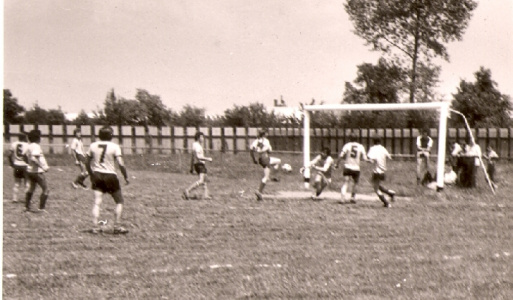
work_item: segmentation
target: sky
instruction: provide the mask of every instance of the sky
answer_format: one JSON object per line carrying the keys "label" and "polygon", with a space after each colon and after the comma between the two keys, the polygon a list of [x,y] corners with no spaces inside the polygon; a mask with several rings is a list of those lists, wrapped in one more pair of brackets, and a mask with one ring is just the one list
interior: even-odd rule
{"label": "sky", "polygon": [[[36,104],[45,109],[61,108],[65,113],[89,112],[102,109],[107,93],[113,88],[118,97],[134,99],[138,88],[159,96],[167,107],[178,112],[186,105],[204,108],[209,115],[222,115],[227,108],[258,102],[270,107],[275,99],[282,98],[290,107],[314,99],[328,103],[341,103],[345,82],[352,82],[356,77],[357,66],[363,63],[376,63],[381,53],[372,51],[352,32],[353,28],[343,7],[344,1],[320,0],[207,0],[164,0],[146,1],[124,0],[46,0],[30,1],[4,0],[3,86],[11,91],[21,105],[28,109]],[[482,66],[490,70],[502,93],[513,96],[513,0],[480,0],[461,42],[447,44],[451,62],[437,61],[442,68],[438,92],[444,100],[450,100],[461,80],[475,81],[474,73]]]}

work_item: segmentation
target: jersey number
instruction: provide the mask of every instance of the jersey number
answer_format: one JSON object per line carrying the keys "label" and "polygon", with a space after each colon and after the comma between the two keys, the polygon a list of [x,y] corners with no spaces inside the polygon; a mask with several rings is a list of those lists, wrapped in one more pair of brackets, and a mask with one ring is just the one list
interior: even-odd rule
{"label": "jersey number", "polygon": [[22,157],[23,151],[22,153],[23,148],[22,150],[22,146],[20,143],[18,146],[17,144],[16,151],[16,156],[18,157]]}
{"label": "jersey number", "polygon": [[107,145],[105,144],[101,145],[98,146],[101,148],[102,148],[102,152],[100,158],[100,163],[103,163],[104,161],[105,156],[107,147]]}
{"label": "jersey number", "polygon": [[351,149],[350,153],[350,157],[355,158],[357,157],[358,151],[358,147],[356,146],[352,146]]}

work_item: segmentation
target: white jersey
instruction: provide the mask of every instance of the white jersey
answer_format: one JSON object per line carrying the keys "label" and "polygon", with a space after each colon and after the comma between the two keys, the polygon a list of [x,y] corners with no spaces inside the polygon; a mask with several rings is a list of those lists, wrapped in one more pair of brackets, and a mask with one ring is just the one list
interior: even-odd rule
{"label": "white jersey", "polygon": [[20,141],[16,141],[11,144],[10,148],[12,161],[15,166],[24,167],[28,166],[27,165],[26,161],[24,159],[24,155],[28,147],[28,143]]}
{"label": "white jersey", "polygon": [[[36,143],[30,143],[27,148],[25,155],[27,157],[28,163],[27,172],[32,173],[44,173],[45,171],[44,169],[39,166],[42,166],[48,168],[48,165],[44,156],[42,149],[40,145]],[[39,165],[35,162],[34,161],[34,160],[39,161]]]}
{"label": "white jersey", "polygon": [[193,164],[201,163],[203,164],[205,163],[203,159],[204,157],[204,150],[201,144],[197,141],[195,141],[192,146],[192,152],[193,160]]}
{"label": "white jersey", "polygon": [[387,149],[381,145],[375,145],[370,148],[368,153],[367,156],[369,159],[375,160],[375,164],[373,170],[374,173],[384,174],[386,170],[386,162],[387,158],[391,160],[391,157]]}
{"label": "white jersey", "polygon": [[70,149],[76,153],[76,154],[85,155],[85,152],[82,140],[77,138],[74,138],[70,146]]}
{"label": "white jersey", "polygon": [[121,149],[119,145],[113,142],[109,141],[98,141],[91,144],[87,154],[91,159],[91,167],[94,172],[117,174],[116,169],[116,165],[117,157],[121,157],[122,153]]}
{"label": "white jersey", "polygon": [[431,137],[427,136],[418,136],[416,142],[418,152],[419,151],[430,151],[433,145],[433,141]]}
{"label": "white jersey", "polygon": [[257,138],[251,145],[250,149],[254,151],[260,155],[260,157],[268,155],[272,150],[271,144],[267,138],[263,137],[264,138]]}
{"label": "white jersey", "polygon": [[360,164],[362,157],[365,161],[367,158],[364,147],[362,144],[355,142],[349,142],[344,145],[340,154],[341,158],[345,157],[344,168],[353,170],[358,171],[360,170]]}

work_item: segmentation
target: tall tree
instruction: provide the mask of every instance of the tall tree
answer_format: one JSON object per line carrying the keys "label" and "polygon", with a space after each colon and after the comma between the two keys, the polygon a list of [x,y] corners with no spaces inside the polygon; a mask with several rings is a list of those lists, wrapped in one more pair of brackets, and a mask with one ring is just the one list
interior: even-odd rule
{"label": "tall tree", "polygon": [[176,120],[176,125],[183,126],[197,127],[204,126],[206,122],[205,111],[207,111],[203,108],[199,108],[188,104],[183,107],[183,110],[179,114]]}
{"label": "tall tree", "polygon": [[122,98],[118,99],[114,92],[113,88],[108,94],[104,102],[104,108],[103,112],[105,124],[114,125],[144,125],[145,115],[140,113],[145,111],[138,101],[134,100],[130,100]]}
{"label": "tall tree", "polygon": [[18,99],[14,97],[9,89],[3,89],[3,99],[4,121],[3,119],[4,124],[17,124],[22,122],[23,118],[21,113],[25,112],[25,108],[18,104]]}
{"label": "tall tree", "polygon": [[390,56],[399,63],[410,61],[408,69],[410,78],[409,97],[411,103],[415,102],[415,96],[417,89],[417,79],[419,62],[425,67],[431,66],[431,58],[440,57],[448,61],[449,57],[445,44],[452,41],[461,40],[465,29],[468,25],[472,12],[477,6],[476,1],[470,0],[346,0],[345,9],[354,25],[354,33],[366,41],[367,45],[371,45],[373,50],[381,51]]}
{"label": "tall tree", "polygon": [[[464,114],[471,127],[508,127],[512,125],[510,114],[512,109],[511,97],[502,93],[496,88],[497,84],[492,78],[490,70],[481,67],[480,70],[474,73],[476,80],[474,83],[463,80],[461,81],[456,94],[453,94],[452,108]],[[463,125],[464,120],[459,117],[455,117],[450,120],[456,125]]]}
{"label": "tall tree", "polygon": [[167,124],[170,124],[171,120],[172,112],[164,105],[162,101],[158,95],[152,95],[147,91],[142,89],[138,89],[135,97],[143,109],[142,114],[144,114],[144,125],[163,126]]}

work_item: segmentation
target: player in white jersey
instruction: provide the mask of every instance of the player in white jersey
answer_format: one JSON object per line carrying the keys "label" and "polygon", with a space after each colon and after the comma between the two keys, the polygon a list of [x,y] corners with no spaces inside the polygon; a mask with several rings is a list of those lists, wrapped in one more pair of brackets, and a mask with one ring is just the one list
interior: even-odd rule
{"label": "player in white jersey", "polygon": [[335,166],[337,168],[341,160],[344,160],[344,164],[343,173],[344,181],[343,185],[341,189],[341,201],[343,204],[346,200],[346,196],[347,190],[351,179],[352,183],[351,196],[350,203],[357,203],[355,198],[360,175],[360,163],[362,159],[367,161],[367,158],[364,146],[357,142],[357,137],[355,134],[351,134],[349,138],[350,141],[344,145]]}
{"label": "player in white jersey", "polygon": [[39,208],[38,212],[44,212],[49,194],[49,188],[45,174],[49,169],[49,167],[39,144],[41,140],[41,132],[38,130],[31,130],[28,134],[29,144],[24,154],[28,164],[27,169],[27,177],[29,182],[29,186],[25,195],[25,207],[27,212],[31,212],[31,200],[37,184],[41,187],[42,191],[40,198]]}
{"label": "player in white jersey", "polygon": [[[254,164],[260,164],[264,169],[264,176],[261,181],[258,189],[255,194],[258,200],[263,200],[262,194],[266,184],[270,177],[271,173],[271,168],[278,169],[281,162],[280,158],[271,157],[270,154],[272,152],[272,148],[268,139],[267,138],[267,131],[268,130],[264,129],[259,130],[257,139],[253,141],[250,147],[250,154]],[[278,179],[274,179],[272,180],[278,181]]]}
{"label": "player in white jersey", "polygon": [[395,191],[387,189],[381,185],[381,182],[385,180],[386,165],[387,159],[393,159],[389,153],[386,148],[381,145],[381,138],[377,137],[374,140],[374,144],[369,150],[367,157],[374,165],[373,171],[372,180],[373,187],[375,192],[383,203],[386,208],[391,206],[389,201],[387,201],[383,193],[387,194],[390,198],[390,202],[394,202]]}
{"label": "player in white jersey", "polygon": [[74,137],[71,144],[70,149],[71,149],[71,153],[75,161],[75,165],[79,167],[80,173],[72,183],[73,188],[77,189],[80,185],[83,189],[88,189],[84,182],[88,175],[85,165],[86,160],[85,156],[85,152],[82,140],[81,131],[82,130],[79,128],[74,129],[74,130]]}
{"label": "player in white jersey", "polygon": [[202,186],[204,190],[204,194],[203,199],[210,199],[208,188],[206,180],[207,176],[207,170],[205,162],[207,161],[211,162],[212,158],[204,156],[204,151],[203,147],[204,139],[204,134],[201,132],[197,132],[195,135],[195,141],[192,146],[192,153],[191,158],[190,173],[193,175],[194,171],[199,175],[199,179],[186,189],[181,197],[186,200],[190,199],[190,192],[199,187]]}
{"label": "player in white jersey", "polygon": [[121,219],[124,201],[116,169],[116,164],[123,175],[126,184],[129,184],[127,172],[123,161],[121,149],[119,145],[111,141],[113,136],[113,131],[111,127],[106,126],[99,129],[99,136],[100,140],[91,144],[87,152],[86,159],[86,168],[89,173],[95,200],[92,212],[93,218],[93,226],[92,233],[97,233],[101,231],[98,221],[100,214],[100,206],[102,202],[104,193],[107,193],[111,195],[116,204],[115,213],[114,234],[123,234],[128,233],[128,230],[121,226]]}
{"label": "player in white jersey", "polygon": [[331,183],[332,174],[332,170],[334,165],[334,160],[331,156],[331,151],[328,147],[324,147],[321,153],[312,160],[307,167],[309,167],[317,171],[314,180],[314,186],[315,190],[312,196],[312,200],[317,200],[324,189],[326,187]]}
{"label": "player in white jersey", "polygon": [[27,163],[24,159],[24,154],[28,147],[27,138],[25,133],[20,133],[18,136],[18,141],[13,142],[10,147],[8,156],[10,165],[13,169],[14,182],[13,191],[12,202],[18,202],[17,198],[20,185],[25,186],[25,189],[28,188],[27,171]]}

